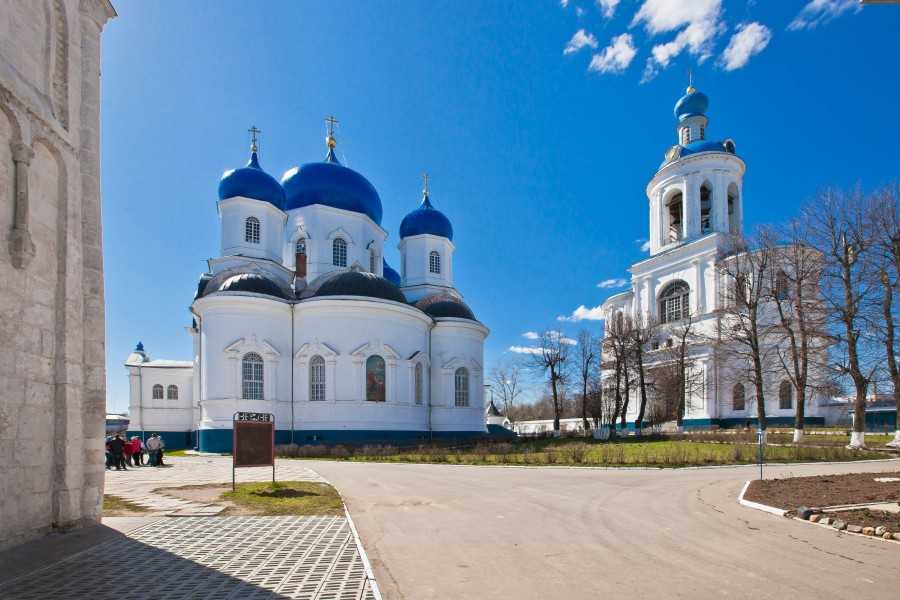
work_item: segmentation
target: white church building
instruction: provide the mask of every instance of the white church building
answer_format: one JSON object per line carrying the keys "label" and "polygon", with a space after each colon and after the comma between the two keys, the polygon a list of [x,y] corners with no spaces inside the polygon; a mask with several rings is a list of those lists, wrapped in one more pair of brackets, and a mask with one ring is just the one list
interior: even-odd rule
{"label": "white church building", "polygon": [[[649,257],[631,265],[631,288],[610,297],[601,305],[605,322],[642,315],[641,322],[659,322],[657,336],[645,353],[644,359],[647,371],[671,361],[672,330],[689,317],[698,332],[710,334],[715,331],[719,308],[728,298],[719,262],[728,252],[733,240],[743,232],[744,203],[743,180],[747,165],[737,154],[733,140],[714,141],[707,138],[709,98],[691,85],[675,105],[677,143],[669,148],[662,164],[647,184],[645,192],[649,202]],[[746,375],[747,365],[738,364],[714,346],[700,342],[690,348],[690,361],[700,384],[692,386],[683,421],[685,427],[736,426],[757,422],[753,387]],[[769,425],[788,425],[793,423],[796,408],[792,386],[784,374],[771,373],[765,387],[767,421]],[[809,425],[824,424],[819,405],[826,399],[814,397],[807,400],[805,422]],[[632,428],[638,416],[640,400],[638,386],[632,384],[626,414],[627,425]],[[604,390],[612,387],[613,369],[603,368]]]}
{"label": "white church building", "polygon": [[280,182],[261,169],[255,135],[247,166],[226,172],[219,183],[217,209],[221,227],[221,255],[208,260],[208,273],[202,275],[191,307],[192,325],[186,329],[193,340],[193,361],[152,360],[140,343],[125,363],[130,379],[129,435],[161,433],[169,448],[197,447],[202,451],[218,452],[231,450],[233,414],[238,411],[273,413],[277,443],[351,443],[448,439],[487,435],[483,394],[483,344],[490,331],[477,320],[454,285],[453,229],[447,217],[432,205],[426,183],[421,204],[404,218],[400,227],[400,273],[389,267],[383,257],[389,233],[382,227],[382,202],[374,186],[363,175],[340,164],[336,157],[332,122],[326,159],[287,170]]}

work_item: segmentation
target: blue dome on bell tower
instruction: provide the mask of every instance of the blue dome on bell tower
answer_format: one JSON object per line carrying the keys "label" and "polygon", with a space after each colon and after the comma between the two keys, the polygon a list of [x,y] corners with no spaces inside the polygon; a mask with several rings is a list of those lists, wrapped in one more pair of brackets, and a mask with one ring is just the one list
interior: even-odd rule
{"label": "blue dome on bell tower", "polygon": [[709,104],[709,99],[705,94],[696,90],[693,86],[689,86],[686,91],[686,94],[679,99],[674,108],[674,114],[680,121],[690,117],[699,116],[704,116]]}
{"label": "blue dome on bell tower", "polygon": [[428,234],[443,237],[453,241],[453,228],[448,218],[440,211],[434,208],[430,201],[426,178],[426,182],[422,201],[419,207],[405,216],[400,225],[400,235],[401,239],[418,235]]}

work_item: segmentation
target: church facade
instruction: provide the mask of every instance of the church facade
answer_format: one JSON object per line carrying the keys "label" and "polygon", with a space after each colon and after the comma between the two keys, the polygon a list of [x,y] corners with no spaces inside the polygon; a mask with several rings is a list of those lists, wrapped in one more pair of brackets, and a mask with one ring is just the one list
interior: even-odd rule
{"label": "church facade", "polygon": [[201,276],[191,308],[192,320],[187,330],[193,341],[193,361],[152,360],[140,343],[125,363],[130,379],[130,436],[160,432],[169,447],[197,447],[202,451],[218,452],[231,450],[233,415],[239,411],[274,413],[277,443],[351,443],[448,439],[486,435],[483,395],[483,344],[490,331],[477,320],[454,285],[453,229],[449,219],[432,205],[426,181],[421,204],[404,218],[400,227],[400,272],[390,267],[383,257],[389,233],[382,227],[382,202],[375,188],[363,175],[342,165],[336,157],[333,129],[327,138],[327,158],[287,170],[280,182],[261,169],[255,137],[247,166],[226,172],[219,183],[217,208],[221,229],[221,255],[209,260],[209,272]]}
{"label": "church facade", "polygon": [[[729,284],[720,267],[743,232],[744,203],[743,184],[746,164],[736,153],[734,140],[714,141],[707,139],[709,97],[690,86],[675,106],[677,141],[666,153],[664,161],[645,187],[649,205],[649,257],[630,266],[631,289],[611,296],[601,305],[608,336],[611,324],[625,319],[656,325],[656,335],[644,352],[645,371],[652,381],[654,372],[672,365],[674,348],[679,345],[678,330],[689,322],[694,333],[688,355],[691,373],[683,415],[684,427],[738,426],[756,422],[757,409],[746,361],[705,340],[713,339],[724,303],[729,302]],[[768,424],[787,425],[794,423],[796,402],[790,380],[776,368],[766,373],[764,391]],[[666,392],[657,388],[649,402],[643,421],[660,422],[674,419],[672,412],[653,405]],[[814,394],[806,402],[805,423],[824,424],[819,404],[827,399]],[[631,384],[625,417],[630,428],[637,420],[640,402],[639,386]],[[615,374],[606,355],[601,376],[606,394],[615,389]]]}

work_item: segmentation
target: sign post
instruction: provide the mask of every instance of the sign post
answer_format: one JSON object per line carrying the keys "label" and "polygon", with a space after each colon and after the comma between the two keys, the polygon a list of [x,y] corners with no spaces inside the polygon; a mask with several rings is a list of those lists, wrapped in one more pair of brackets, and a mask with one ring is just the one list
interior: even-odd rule
{"label": "sign post", "polygon": [[232,487],[234,492],[236,486],[235,477],[235,468],[272,466],[272,482],[275,483],[275,475],[274,444],[275,430],[274,415],[270,413],[236,412],[233,417]]}
{"label": "sign post", "polygon": [[763,477],[764,447],[765,431],[761,428],[757,430],[758,446],[758,460],[760,475],[760,481]]}

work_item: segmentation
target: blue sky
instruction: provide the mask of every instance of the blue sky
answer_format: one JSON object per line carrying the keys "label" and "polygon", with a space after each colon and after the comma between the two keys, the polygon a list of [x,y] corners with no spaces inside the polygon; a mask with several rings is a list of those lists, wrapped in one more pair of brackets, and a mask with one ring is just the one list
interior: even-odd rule
{"label": "blue sky", "polygon": [[774,1],[720,0],[613,0],[341,2],[196,2],[115,0],[118,16],[103,33],[102,162],[107,322],[108,406],[117,411],[127,409],[127,382],[122,362],[139,339],[155,358],[190,359],[189,306],[206,259],[218,253],[217,181],[223,172],[246,161],[249,125],[260,127],[262,167],[278,177],[290,167],[324,157],[324,115],[339,117],[339,158],[371,180],[381,195],[389,238],[386,259],[396,267],[398,222],[419,203],[422,171],[430,173],[432,200],[454,223],[456,285],[491,332],[485,350],[487,367],[514,355],[509,348],[529,345],[525,332],[559,327],[573,338],[583,326],[599,333],[599,320],[558,321],[582,306],[584,315],[618,289],[597,284],[627,277],[627,266],[644,255],[640,247],[648,232],[645,186],[675,138],[672,108],[693,69],[695,85],[710,96],[710,138],[733,138],[748,167],[743,187],[748,225],[787,219],[823,185],[875,187],[897,178],[900,159],[897,58],[900,54],[900,6],[858,7],[855,0]]}

